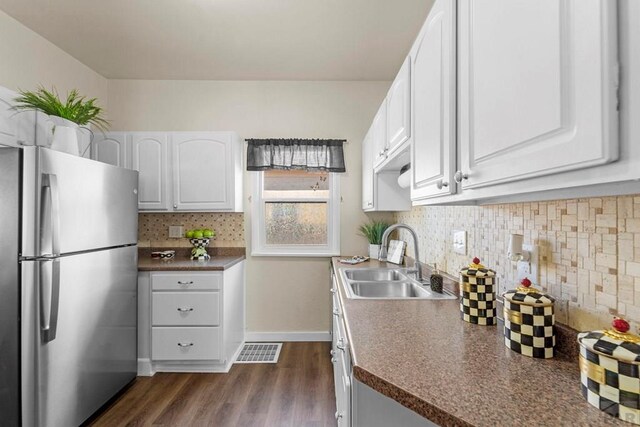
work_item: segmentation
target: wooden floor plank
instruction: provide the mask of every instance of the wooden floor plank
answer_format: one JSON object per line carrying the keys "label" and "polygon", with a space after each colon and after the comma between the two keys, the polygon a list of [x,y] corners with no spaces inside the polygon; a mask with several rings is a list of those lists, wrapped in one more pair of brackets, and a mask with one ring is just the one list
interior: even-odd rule
{"label": "wooden floor plank", "polygon": [[140,377],[114,402],[87,425],[94,427],[135,426],[249,426],[253,427],[298,426],[335,426],[335,400],[333,392],[333,376],[329,353],[330,342],[284,343],[278,364],[237,364],[226,374],[159,373],[150,378]]}

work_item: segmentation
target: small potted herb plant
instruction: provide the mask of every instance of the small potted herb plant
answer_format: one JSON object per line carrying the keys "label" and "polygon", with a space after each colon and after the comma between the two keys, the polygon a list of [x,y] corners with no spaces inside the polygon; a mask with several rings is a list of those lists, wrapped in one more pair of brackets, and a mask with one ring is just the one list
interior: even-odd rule
{"label": "small potted herb plant", "polygon": [[385,222],[379,221],[371,221],[373,222],[363,224],[358,228],[362,236],[366,237],[369,243],[369,257],[372,259],[378,259],[382,241],[382,237],[385,231],[389,226],[389,224]]}
{"label": "small potted herb plant", "polygon": [[79,155],[78,137],[77,133],[79,126],[93,125],[98,130],[105,131],[108,127],[108,122],[104,117],[104,110],[97,104],[97,98],[88,99],[79,94],[77,90],[71,90],[64,101],[61,100],[55,88],[50,91],[41,86],[34,91],[20,91],[15,101],[14,110],[37,110],[49,116],[49,120],[53,126],[52,130],[53,136],[50,148],[59,151],[66,152],[70,154]]}

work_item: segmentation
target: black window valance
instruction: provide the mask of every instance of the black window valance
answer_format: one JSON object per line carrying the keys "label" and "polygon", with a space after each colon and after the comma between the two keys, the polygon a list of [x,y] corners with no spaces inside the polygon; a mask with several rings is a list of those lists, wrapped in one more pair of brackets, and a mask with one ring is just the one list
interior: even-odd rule
{"label": "black window valance", "polygon": [[247,171],[261,171],[273,169],[287,169],[318,170],[333,172],[345,172],[345,166],[343,146],[345,140],[327,139],[247,139],[248,144],[247,153]]}

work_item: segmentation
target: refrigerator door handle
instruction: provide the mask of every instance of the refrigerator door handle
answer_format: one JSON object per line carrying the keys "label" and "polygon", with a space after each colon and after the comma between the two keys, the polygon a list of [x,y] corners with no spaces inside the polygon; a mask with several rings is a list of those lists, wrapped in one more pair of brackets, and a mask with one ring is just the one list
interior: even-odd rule
{"label": "refrigerator door handle", "polygon": [[57,329],[59,303],[60,283],[60,259],[44,259],[40,261],[40,306],[41,334],[43,342],[49,342],[55,340]]}
{"label": "refrigerator door handle", "polygon": [[[42,174],[42,196],[43,198],[41,206],[44,207],[49,206],[48,218],[47,212],[43,212],[41,219],[41,231],[44,239],[50,239],[49,245],[43,244],[44,248],[50,245],[51,250],[50,255],[60,255],[60,250],[59,243],[60,227],[59,190],[57,176],[54,174]],[[50,204],[46,204],[45,192],[49,192]],[[50,228],[49,232],[45,231],[47,223]]]}

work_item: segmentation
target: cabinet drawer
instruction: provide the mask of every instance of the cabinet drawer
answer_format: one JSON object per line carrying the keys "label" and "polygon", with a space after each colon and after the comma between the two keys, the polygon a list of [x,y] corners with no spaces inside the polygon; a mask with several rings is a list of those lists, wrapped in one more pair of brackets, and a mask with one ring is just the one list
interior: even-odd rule
{"label": "cabinet drawer", "polygon": [[221,357],[221,328],[217,327],[181,327],[177,328],[167,327],[152,327],[152,360],[219,360]]}
{"label": "cabinet drawer", "polygon": [[158,290],[217,290],[221,288],[222,280],[222,273],[170,272],[165,272],[161,273],[151,273],[152,290]]}
{"label": "cabinet drawer", "polygon": [[220,324],[220,297],[219,292],[154,292],[152,296],[152,326],[216,326]]}

